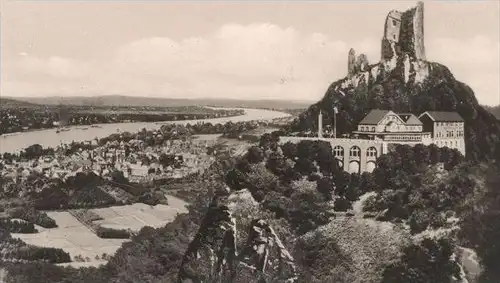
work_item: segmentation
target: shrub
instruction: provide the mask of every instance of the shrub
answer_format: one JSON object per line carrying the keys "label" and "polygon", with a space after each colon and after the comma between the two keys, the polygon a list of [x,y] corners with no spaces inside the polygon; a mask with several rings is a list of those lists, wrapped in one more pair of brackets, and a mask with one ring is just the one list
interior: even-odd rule
{"label": "shrub", "polygon": [[45,228],[54,228],[58,227],[55,221],[51,218],[44,212],[41,212],[32,208],[22,207],[24,208],[17,208],[13,210],[9,213],[11,218],[18,218],[27,221]]}
{"label": "shrub", "polygon": [[108,238],[123,239],[127,239],[131,236],[129,231],[122,229],[116,229],[101,227],[99,227],[96,232],[97,236],[101,238]]}
{"label": "shrub", "polygon": [[70,255],[66,252],[61,249],[55,248],[51,248],[32,246],[26,246],[19,249],[15,252],[16,258],[24,260],[33,261],[37,261],[39,260],[46,261],[50,263],[62,263],[71,261]]}
{"label": "shrub", "polygon": [[347,199],[343,197],[339,197],[341,198],[337,198],[334,203],[334,210],[337,211],[346,211],[352,209],[352,205],[350,201]]}
{"label": "shrub", "polygon": [[32,223],[21,221],[6,219],[0,219],[0,228],[4,229],[9,232],[12,233],[36,233],[39,231],[37,231]]}

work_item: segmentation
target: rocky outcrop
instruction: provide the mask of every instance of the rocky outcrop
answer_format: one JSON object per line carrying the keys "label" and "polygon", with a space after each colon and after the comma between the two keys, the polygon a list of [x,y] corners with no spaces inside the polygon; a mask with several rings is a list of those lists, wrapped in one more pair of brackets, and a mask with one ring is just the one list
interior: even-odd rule
{"label": "rocky outcrop", "polygon": [[352,76],[362,71],[366,71],[367,70],[369,66],[369,62],[367,57],[365,54],[361,54],[358,56],[356,56],[356,52],[352,47],[349,51],[348,56],[348,76]]}
{"label": "rocky outcrop", "polygon": [[[258,204],[247,190],[216,195],[213,199],[197,234],[187,249],[179,271],[178,282],[183,283],[209,282],[214,283],[219,282],[223,283],[230,282],[287,282],[292,283],[297,281],[296,268],[292,257],[268,222],[255,215],[254,220],[251,212],[253,208],[258,210]],[[243,230],[237,231],[237,227],[248,226]],[[243,223],[237,219],[245,219],[248,223]]]}
{"label": "rocky outcrop", "polygon": [[419,2],[416,7],[404,12],[394,10],[389,12],[386,18],[384,26],[384,34],[381,43],[381,59],[379,63],[374,65],[369,65],[367,57],[363,54],[356,56],[355,50],[351,48],[348,55],[348,74],[341,85],[340,89],[344,92],[346,88],[357,87],[363,80],[366,84],[384,79],[384,74],[389,74],[395,70],[403,76],[405,84],[409,84],[422,83],[430,72],[430,66],[425,59],[424,35],[423,20],[423,3]]}
{"label": "rocky outcrop", "polygon": [[349,51],[348,56],[348,75],[351,75],[355,73],[356,56],[355,51],[352,47]]}

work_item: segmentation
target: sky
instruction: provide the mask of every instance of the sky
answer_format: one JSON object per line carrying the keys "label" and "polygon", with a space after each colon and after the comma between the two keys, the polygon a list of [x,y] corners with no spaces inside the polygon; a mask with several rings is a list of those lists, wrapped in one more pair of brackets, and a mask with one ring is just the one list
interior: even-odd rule
{"label": "sky", "polygon": [[[359,53],[366,53],[371,64],[378,62],[385,18],[390,10],[405,10],[415,5],[417,1],[336,1],[322,2],[214,1],[210,2],[140,1],[40,1],[0,0],[1,96],[84,96],[117,94],[148,97],[193,98],[279,99],[315,101],[321,99],[330,84],[346,75],[348,50],[352,47]],[[455,77],[471,86],[481,104],[500,105],[500,0],[477,1],[424,0],[424,28],[427,59],[444,64],[450,68]]]}

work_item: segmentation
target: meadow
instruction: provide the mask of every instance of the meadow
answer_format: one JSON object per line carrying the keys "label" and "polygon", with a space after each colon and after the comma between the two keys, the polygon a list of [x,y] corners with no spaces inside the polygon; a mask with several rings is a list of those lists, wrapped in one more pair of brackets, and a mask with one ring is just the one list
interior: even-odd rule
{"label": "meadow", "polygon": [[[50,211],[46,214],[57,222],[58,227],[48,229],[38,226],[36,227],[39,233],[29,234],[24,234],[12,233],[12,237],[20,239],[29,244],[44,247],[60,248],[69,253],[73,262],[64,264],[64,265],[79,266],[99,265],[105,263],[107,256],[113,255],[123,243],[129,241],[128,239],[107,239],[99,238],[92,230],[77,219],[68,211]],[[158,228],[174,220],[177,214],[186,213],[185,202],[173,196],[168,196],[169,205],[161,205],[151,206],[139,203],[122,206],[114,206],[106,208],[90,209],[104,219],[95,222],[102,227],[135,231],[139,231],[142,227],[148,226]]]}

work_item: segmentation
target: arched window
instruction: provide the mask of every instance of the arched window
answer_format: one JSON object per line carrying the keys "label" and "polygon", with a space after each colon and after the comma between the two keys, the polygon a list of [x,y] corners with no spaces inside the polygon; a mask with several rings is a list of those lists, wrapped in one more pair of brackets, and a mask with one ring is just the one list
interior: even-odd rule
{"label": "arched window", "polygon": [[361,152],[359,147],[358,146],[354,146],[350,148],[350,157],[360,157],[360,152]]}
{"label": "arched window", "polygon": [[367,149],[366,156],[369,157],[376,157],[377,155],[377,149],[374,147],[370,147]]}
{"label": "arched window", "polygon": [[344,148],[341,146],[335,146],[333,150],[334,156],[334,157],[339,158],[343,158],[344,154]]}
{"label": "arched window", "polygon": [[371,161],[369,162],[367,162],[366,165],[366,171],[370,173],[374,171],[372,170],[374,170],[376,166],[375,162]]}
{"label": "arched window", "polygon": [[360,171],[360,163],[359,165],[358,161],[351,161],[349,164],[349,165],[348,169],[349,173],[359,173]]}

